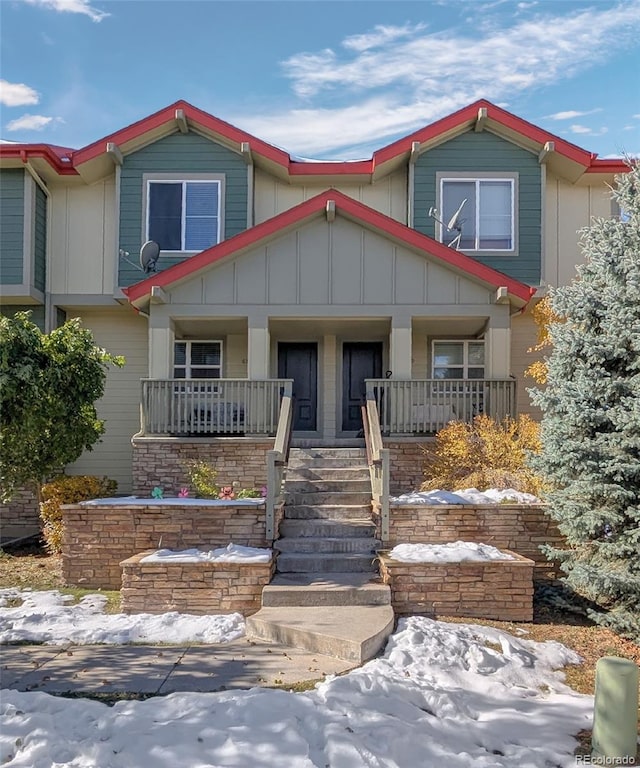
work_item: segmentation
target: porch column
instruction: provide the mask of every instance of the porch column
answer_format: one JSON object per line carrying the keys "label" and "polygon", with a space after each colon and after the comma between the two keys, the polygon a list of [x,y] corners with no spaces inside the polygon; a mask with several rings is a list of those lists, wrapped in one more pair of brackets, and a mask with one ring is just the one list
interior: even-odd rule
{"label": "porch column", "polygon": [[412,320],[411,316],[392,316],[389,343],[389,368],[392,372],[392,379],[410,380],[412,375]]}
{"label": "porch column", "polygon": [[265,379],[270,378],[269,361],[270,337],[268,323],[268,317],[265,315],[253,314],[248,316],[248,334],[247,343],[248,347],[247,364],[247,378],[256,380]]}
{"label": "porch column", "polygon": [[172,319],[159,313],[154,313],[152,305],[148,324],[149,354],[149,378],[156,379],[167,379],[173,377],[173,359],[175,335],[174,323]]}
{"label": "porch column", "polygon": [[485,335],[485,374],[486,378],[503,379],[509,378],[511,371],[511,338],[509,305],[493,307]]}

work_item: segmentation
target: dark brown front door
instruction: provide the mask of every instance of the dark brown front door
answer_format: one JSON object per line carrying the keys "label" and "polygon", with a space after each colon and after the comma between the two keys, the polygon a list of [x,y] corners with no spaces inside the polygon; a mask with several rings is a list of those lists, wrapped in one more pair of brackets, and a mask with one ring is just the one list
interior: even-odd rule
{"label": "dark brown front door", "polygon": [[293,419],[293,431],[315,431],[317,427],[317,344],[304,342],[287,342],[278,344],[278,377],[293,379],[294,410]]}
{"label": "dark brown front door", "polygon": [[343,388],[342,431],[359,431],[362,427],[361,406],[364,402],[365,392],[365,379],[372,378],[380,378],[382,374],[382,342],[344,342],[343,347]]}

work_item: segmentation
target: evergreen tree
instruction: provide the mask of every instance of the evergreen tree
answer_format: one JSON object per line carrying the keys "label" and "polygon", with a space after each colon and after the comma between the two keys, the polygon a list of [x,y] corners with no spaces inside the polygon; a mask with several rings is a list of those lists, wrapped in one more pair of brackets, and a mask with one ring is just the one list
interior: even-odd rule
{"label": "evergreen tree", "polygon": [[29,312],[19,312],[13,317],[0,317],[0,499],[8,501],[19,486],[32,487],[39,497],[40,485],[50,476],[78,458],[84,450],[90,450],[104,432],[104,422],[98,418],[94,403],[103,395],[109,365],[123,366],[125,359],[110,354],[95,345],[91,331],[81,327],[79,319],[72,319],[49,334],[43,334],[31,320]]}
{"label": "evergreen tree", "polygon": [[560,559],[568,587],[596,605],[587,612],[594,620],[636,640],[640,639],[640,164],[631,162],[629,172],[620,176],[613,196],[620,206],[621,216],[611,219],[596,219],[580,235],[586,263],[578,269],[578,276],[570,285],[551,291],[551,308],[558,319],[549,327],[552,349],[548,359],[547,381],[544,389],[530,390],[534,402],[542,409],[541,452],[531,463],[550,483],[549,507],[567,541],[568,550],[545,548],[547,556]]}

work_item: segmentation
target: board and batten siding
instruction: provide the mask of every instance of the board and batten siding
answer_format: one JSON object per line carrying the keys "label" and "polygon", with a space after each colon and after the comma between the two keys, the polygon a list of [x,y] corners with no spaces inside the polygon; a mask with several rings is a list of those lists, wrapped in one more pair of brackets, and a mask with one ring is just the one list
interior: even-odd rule
{"label": "board and batten siding", "polygon": [[468,254],[473,258],[522,282],[534,285],[539,284],[541,274],[542,196],[541,192],[542,174],[537,155],[519,147],[485,130],[481,132],[467,132],[419,155],[415,165],[414,186],[414,225],[417,230],[431,237],[436,237],[436,222],[428,215],[431,207],[438,207],[439,193],[437,186],[437,177],[449,173],[466,173],[471,179],[476,174],[503,174],[517,173],[518,196],[516,201],[517,231],[516,254],[493,252],[482,253],[476,252]]}
{"label": "board and batten siding", "polygon": [[173,304],[238,305],[340,305],[344,306],[433,305],[490,305],[492,300],[491,292],[473,281],[446,268],[427,256],[418,254],[341,217],[330,223],[323,219],[314,220],[266,244],[212,267],[204,273],[169,290]]}
{"label": "board and batten siding", "polygon": [[22,285],[24,277],[24,213],[25,171],[21,169],[2,169],[0,173],[0,282],[5,285]]}
{"label": "board and batten siding", "polygon": [[[407,171],[403,169],[380,179],[374,184],[331,184],[332,188],[406,225],[407,219]],[[254,177],[255,200],[254,211],[256,225],[296,206],[322,192],[328,185],[298,184],[292,185],[286,184],[257,168]]]}
{"label": "board and batten siding", "polygon": [[118,481],[118,493],[130,493],[132,488],[132,455],[131,438],[140,428],[140,402],[141,388],[140,379],[148,376],[148,333],[146,320],[135,314],[129,306],[107,311],[96,311],[68,312],[68,317],[81,317],[84,326],[92,331],[96,344],[114,354],[123,355],[127,361],[123,368],[109,367],[104,395],[97,403],[98,416],[105,420],[105,432],[100,442],[94,445],[93,450],[85,452],[77,461],[67,467],[67,473],[74,475],[88,474],[101,476],[106,475]]}
{"label": "board and batten siding", "polygon": [[46,287],[47,225],[47,198],[40,186],[36,184],[35,189],[34,239],[33,241],[34,257],[34,263],[33,280],[35,288],[44,292]]}
{"label": "board and batten siding", "polygon": [[527,390],[538,386],[533,379],[525,376],[525,370],[534,362],[543,356],[539,353],[527,352],[536,344],[538,328],[530,312],[514,315],[511,322],[511,373],[516,378],[517,386],[517,414],[529,414],[533,419],[540,421],[542,415],[540,409],[534,406]]}
{"label": "board and batten siding", "polygon": [[49,289],[52,294],[93,294],[114,295],[116,255],[115,177],[111,176],[94,184],[77,186],[52,185],[50,189],[51,196],[49,213],[51,220],[51,257],[49,263]]}
{"label": "board and batten siding", "polygon": [[[224,230],[221,234],[221,239],[226,239],[247,229],[248,181],[247,165],[242,157],[229,149],[195,133],[175,133],[159,140],[125,157],[120,174],[120,232],[118,248],[129,252],[129,260],[136,263],[143,240],[146,217],[143,207],[145,174],[184,174],[187,179],[190,174],[224,174],[224,216]],[[119,285],[123,287],[139,281],[143,276],[140,271],[120,258],[119,269]],[[165,269],[183,260],[183,255],[161,255],[158,268]]]}

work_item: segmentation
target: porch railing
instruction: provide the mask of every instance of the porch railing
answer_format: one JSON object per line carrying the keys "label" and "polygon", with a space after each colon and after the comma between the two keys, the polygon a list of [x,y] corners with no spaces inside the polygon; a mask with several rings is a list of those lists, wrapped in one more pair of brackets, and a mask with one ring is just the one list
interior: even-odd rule
{"label": "porch railing", "polygon": [[238,435],[242,434],[265,435],[275,435],[279,418],[282,398],[291,395],[292,379],[249,380],[245,379],[143,379],[141,398],[141,435]]}
{"label": "porch railing", "polygon": [[375,399],[367,396],[365,405],[361,407],[368,467],[370,474],[373,500],[379,505],[381,520],[381,535],[383,541],[387,541],[389,537],[389,496],[390,462],[389,449],[383,448],[377,405]]}
{"label": "porch railing", "polygon": [[290,392],[283,397],[280,412],[276,436],[273,450],[267,451],[267,487],[266,510],[266,541],[272,541],[275,537],[275,511],[277,506],[283,502],[283,486],[284,472],[288,461],[292,435],[293,413],[293,398]]}
{"label": "porch railing", "polygon": [[376,403],[380,421],[380,427],[383,434],[432,434],[443,428],[449,421],[456,420],[470,423],[476,415],[485,414],[498,420],[516,415],[516,381],[512,379],[430,379],[418,380],[366,379],[367,399],[371,398]]}

